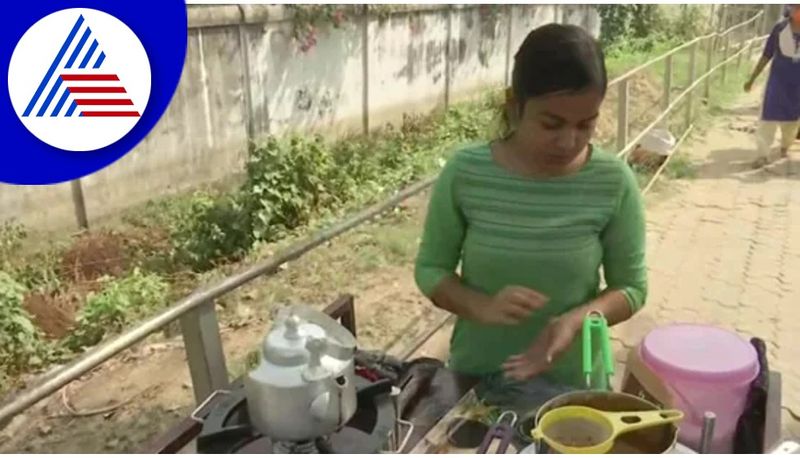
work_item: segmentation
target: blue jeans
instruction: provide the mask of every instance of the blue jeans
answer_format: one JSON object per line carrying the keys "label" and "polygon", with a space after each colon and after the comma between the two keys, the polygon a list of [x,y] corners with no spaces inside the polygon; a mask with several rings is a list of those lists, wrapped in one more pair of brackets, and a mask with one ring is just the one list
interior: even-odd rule
{"label": "blue jeans", "polygon": [[482,377],[475,387],[475,392],[478,398],[488,405],[497,407],[502,411],[514,411],[518,416],[513,443],[518,450],[530,443],[529,431],[533,426],[533,419],[541,406],[553,398],[566,393],[579,390],[579,388],[554,383],[544,378],[537,378],[529,381],[521,382],[506,379],[502,373],[498,373]]}
{"label": "blue jeans", "polygon": [[546,402],[555,397],[568,392],[579,390],[580,388],[557,384],[542,378],[538,378],[523,382],[506,379],[502,373],[484,376],[475,388],[476,395],[487,404],[498,407],[504,410],[511,410],[515,412],[521,417],[537,410]]}

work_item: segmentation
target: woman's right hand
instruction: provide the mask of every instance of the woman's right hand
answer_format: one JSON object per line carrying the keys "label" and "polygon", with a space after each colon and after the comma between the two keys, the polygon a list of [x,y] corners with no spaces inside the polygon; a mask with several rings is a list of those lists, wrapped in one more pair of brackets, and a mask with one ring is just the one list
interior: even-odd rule
{"label": "woman's right hand", "polygon": [[548,303],[549,298],[541,293],[532,289],[520,286],[507,286],[492,297],[487,303],[476,308],[473,312],[476,320],[484,324],[495,325],[515,325],[527,320],[533,312],[542,308]]}

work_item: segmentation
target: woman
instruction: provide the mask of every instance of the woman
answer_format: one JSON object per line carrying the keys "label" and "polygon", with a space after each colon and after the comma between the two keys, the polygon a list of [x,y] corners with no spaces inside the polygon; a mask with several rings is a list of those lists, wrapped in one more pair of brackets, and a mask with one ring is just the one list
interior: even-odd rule
{"label": "woman", "polygon": [[781,129],[781,156],[786,157],[792,144],[797,137],[800,126],[800,5],[789,5],[786,19],[779,22],[773,29],[767,40],[762,57],[757,64],[750,78],[745,85],[745,91],[750,92],[755,81],[769,62],[772,61],[770,72],[764,96],[761,120],[757,134],[757,140],[759,155],[755,166],[762,166],[769,162],[770,153],[776,130]]}
{"label": "woman", "polygon": [[[515,124],[512,133],[504,139],[459,150],[446,164],[433,190],[415,268],[417,286],[438,307],[459,316],[451,340],[450,366],[457,372],[480,376],[517,404],[526,394],[509,389],[508,380],[523,381],[540,377],[564,387],[583,387],[578,334],[586,312],[599,309],[612,325],[628,319],[644,305],[646,295],[645,224],[642,199],[635,175],[625,162],[590,143],[608,85],[603,53],[597,42],[581,28],[551,23],[530,32],[515,55],[509,109]],[[600,266],[608,286],[600,293]]]}

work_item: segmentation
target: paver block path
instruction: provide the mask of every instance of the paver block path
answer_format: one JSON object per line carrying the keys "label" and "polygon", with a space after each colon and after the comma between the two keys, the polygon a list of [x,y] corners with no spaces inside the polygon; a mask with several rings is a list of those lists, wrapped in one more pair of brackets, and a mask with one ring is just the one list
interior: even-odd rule
{"label": "paver block path", "polygon": [[678,153],[690,155],[697,167],[697,177],[672,183],[678,189],[648,207],[648,261],[650,269],[650,291],[647,307],[634,319],[615,328],[614,335],[619,341],[619,360],[625,360],[622,348],[634,345],[655,326],[675,322],[710,323],[736,331],[745,337],[757,336],[768,342],[770,366],[783,374],[783,426],[785,435],[800,437],[800,425],[793,415],[800,412],[800,346],[791,343],[800,333],[800,173],[800,142],[796,143],[788,159],[776,160],[763,169],[753,169],[751,165],[755,158],[753,130],[757,122],[758,107],[750,101],[719,118],[712,129]]}

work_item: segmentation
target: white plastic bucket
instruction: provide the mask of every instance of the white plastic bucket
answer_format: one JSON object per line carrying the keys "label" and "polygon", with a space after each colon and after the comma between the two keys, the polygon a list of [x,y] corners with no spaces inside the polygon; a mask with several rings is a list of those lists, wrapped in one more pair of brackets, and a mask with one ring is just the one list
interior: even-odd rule
{"label": "white plastic bucket", "polygon": [[639,145],[640,148],[646,151],[662,156],[667,156],[671,153],[677,142],[676,138],[668,131],[664,129],[653,129],[645,135]]}

